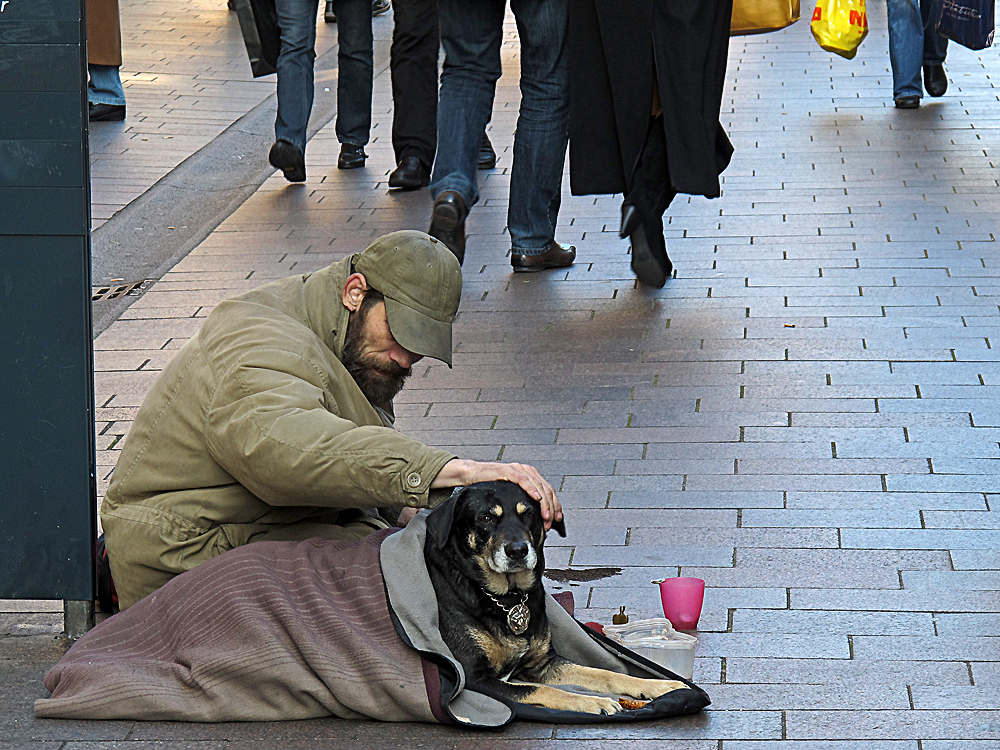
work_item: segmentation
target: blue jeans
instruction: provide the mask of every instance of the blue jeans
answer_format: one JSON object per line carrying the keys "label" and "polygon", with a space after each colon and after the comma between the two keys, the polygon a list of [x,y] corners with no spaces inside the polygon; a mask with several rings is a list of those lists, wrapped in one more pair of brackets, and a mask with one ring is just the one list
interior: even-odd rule
{"label": "blue jeans", "polygon": [[[553,241],[560,203],[562,174],[568,138],[569,91],[566,40],[568,0],[510,0],[520,39],[521,66],[520,77],[521,103],[515,136],[509,200],[508,223],[513,253],[540,254]],[[470,207],[480,199],[477,182],[478,152],[483,133],[490,120],[496,85],[502,71],[500,57],[505,0],[439,0],[441,38],[446,54],[441,80],[438,113],[438,145],[431,188],[434,197],[447,190],[458,192]]]}
{"label": "blue jeans", "polygon": [[935,32],[933,28],[935,20],[932,16],[934,0],[887,0],[890,63],[893,75],[893,93],[894,99],[906,96],[922,96],[921,65],[940,65],[945,60],[948,40]]}
{"label": "blue jeans", "polygon": [[[315,46],[318,0],[274,0],[281,34],[281,48],[277,63],[277,113],[275,125],[275,138],[289,141],[304,151],[309,117],[313,106]],[[338,34],[338,110],[336,124],[336,134],[340,142],[363,146],[370,140],[373,72],[373,46],[371,0],[335,0]]]}
{"label": "blue jeans", "polygon": [[88,64],[88,102],[93,104],[126,105],[125,95],[120,78],[119,67],[111,65]]}

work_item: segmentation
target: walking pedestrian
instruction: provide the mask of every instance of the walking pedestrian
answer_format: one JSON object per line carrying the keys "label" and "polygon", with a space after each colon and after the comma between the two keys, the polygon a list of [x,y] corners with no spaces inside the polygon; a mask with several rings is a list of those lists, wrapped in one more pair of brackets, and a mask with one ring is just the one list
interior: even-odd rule
{"label": "walking pedestrian", "polygon": [[123,121],[126,115],[126,99],[120,76],[120,67],[122,63],[122,44],[119,15],[118,0],[86,0],[87,22],[88,116],[89,121]]}
{"label": "walking pedestrian", "polygon": [[[572,265],[577,249],[557,242],[554,237],[560,203],[561,181],[568,135],[568,63],[565,46],[568,0],[511,0],[511,6],[517,25],[521,54],[520,86],[521,102],[515,137],[507,224],[511,239],[511,263],[514,271],[534,271]],[[462,262],[466,245],[465,224],[468,213],[479,197],[476,173],[484,130],[490,119],[496,84],[501,74],[500,50],[506,4],[505,0],[439,0],[441,41],[445,51],[438,110],[438,145],[430,189],[435,199],[429,233],[443,241]]]}
{"label": "walking pedestrian", "polygon": [[[440,44],[438,0],[397,0],[394,4],[394,23],[390,59],[393,111],[392,140],[397,166],[389,176],[388,187],[397,189],[410,190],[428,186],[437,143],[438,57]],[[478,159],[479,170],[489,170],[496,166],[497,156],[487,135],[483,132]]]}
{"label": "walking pedestrian", "polygon": [[569,42],[571,66],[570,163],[571,190],[574,195],[624,192],[620,236],[631,240],[631,267],[642,284],[661,288],[673,271],[663,233],[662,216],[677,192],[716,197],[720,195],[719,175],[728,165],[733,149],[719,121],[728,50],[732,0],[693,0],[684,4],[660,0],[638,0],[626,6],[613,0],[571,0]]}
{"label": "walking pedestrian", "polygon": [[[303,182],[306,178],[304,154],[308,121],[313,103],[317,0],[275,0],[281,43],[277,64],[277,112],[275,124],[275,142],[270,149],[269,160],[291,182]],[[370,138],[373,76],[372,0],[334,0],[338,21],[338,73],[336,134],[341,146],[338,169],[363,168],[367,155],[364,150]]]}
{"label": "walking pedestrian", "polygon": [[[893,77],[893,95],[895,107],[903,109],[913,109],[919,107],[923,90],[933,97],[944,96],[948,86],[948,80],[943,65],[946,57],[948,40],[935,31],[934,0],[887,0],[890,63]],[[921,85],[921,66],[923,70],[923,89]]]}

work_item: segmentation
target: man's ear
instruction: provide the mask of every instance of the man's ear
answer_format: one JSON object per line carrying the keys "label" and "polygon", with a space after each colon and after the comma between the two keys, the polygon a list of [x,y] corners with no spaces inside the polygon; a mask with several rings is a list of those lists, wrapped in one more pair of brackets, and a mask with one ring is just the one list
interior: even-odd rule
{"label": "man's ear", "polygon": [[465,487],[457,487],[449,498],[430,512],[426,518],[426,524],[427,532],[437,547],[443,549],[446,545],[451,532],[455,510],[459,497],[464,493]]}
{"label": "man's ear", "polygon": [[345,307],[353,313],[358,310],[365,296],[368,286],[365,277],[359,273],[353,273],[346,280],[342,295],[342,302]]}

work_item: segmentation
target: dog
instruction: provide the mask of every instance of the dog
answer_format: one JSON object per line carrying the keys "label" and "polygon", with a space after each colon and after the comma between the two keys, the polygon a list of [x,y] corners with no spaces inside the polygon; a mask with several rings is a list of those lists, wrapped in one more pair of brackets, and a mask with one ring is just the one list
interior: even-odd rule
{"label": "dog", "polygon": [[[648,700],[688,685],[679,681],[645,679],[576,664],[558,655],[552,646],[541,577],[544,570],[543,546],[546,534],[539,504],[517,485],[506,481],[476,483],[460,489],[426,517],[427,534],[424,551],[429,577],[437,595],[441,636],[465,670],[467,684],[484,693],[508,701],[561,710],[612,715],[624,709],[621,703],[610,697],[579,694],[553,687],[559,684],[573,684],[598,693]],[[564,537],[562,524],[552,525]]]}

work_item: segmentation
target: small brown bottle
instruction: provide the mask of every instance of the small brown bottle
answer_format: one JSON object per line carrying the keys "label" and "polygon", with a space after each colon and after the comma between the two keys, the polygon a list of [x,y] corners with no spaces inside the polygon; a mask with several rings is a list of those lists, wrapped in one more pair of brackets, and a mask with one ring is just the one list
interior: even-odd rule
{"label": "small brown bottle", "polygon": [[625,614],[625,607],[621,606],[618,614],[613,615],[612,620],[614,625],[628,624],[629,620],[628,615]]}

